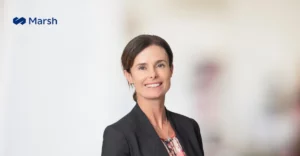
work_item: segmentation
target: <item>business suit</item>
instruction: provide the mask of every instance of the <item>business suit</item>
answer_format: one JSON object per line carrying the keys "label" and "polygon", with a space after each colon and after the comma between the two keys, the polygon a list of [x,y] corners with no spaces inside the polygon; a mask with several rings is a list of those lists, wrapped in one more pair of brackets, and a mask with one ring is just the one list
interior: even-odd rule
{"label": "business suit", "polygon": [[[102,152],[102,156],[168,156],[168,152],[145,114],[140,108],[137,103],[132,110],[125,116],[115,123],[106,127],[104,131],[103,139]],[[196,121],[192,119],[176,113],[170,111],[166,109],[166,115],[173,128],[180,143],[187,156],[204,156],[202,140],[199,127]]]}

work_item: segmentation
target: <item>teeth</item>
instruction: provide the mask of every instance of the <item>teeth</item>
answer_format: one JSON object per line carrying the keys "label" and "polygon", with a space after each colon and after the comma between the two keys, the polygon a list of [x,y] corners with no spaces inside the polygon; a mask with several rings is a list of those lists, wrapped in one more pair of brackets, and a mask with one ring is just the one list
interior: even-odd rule
{"label": "teeth", "polygon": [[152,88],[160,86],[160,83],[156,83],[158,84],[154,84],[146,85],[147,87]]}

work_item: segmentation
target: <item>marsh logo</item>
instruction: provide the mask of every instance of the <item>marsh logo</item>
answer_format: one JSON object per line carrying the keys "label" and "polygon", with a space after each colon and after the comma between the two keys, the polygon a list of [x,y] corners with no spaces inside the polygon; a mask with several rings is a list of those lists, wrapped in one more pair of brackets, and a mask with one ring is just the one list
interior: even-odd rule
{"label": "marsh logo", "polygon": [[52,17],[50,18],[42,18],[34,17],[30,17],[26,19],[25,17],[15,17],[14,19],[13,17],[13,22],[16,26],[17,25],[21,24],[22,25],[26,24],[27,21],[28,25],[56,25],[58,24],[58,20]]}
{"label": "marsh logo", "polygon": [[26,19],[23,17],[20,18],[16,17],[14,18],[13,19],[13,23],[17,25],[20,24],[24,25],[26,23]]}

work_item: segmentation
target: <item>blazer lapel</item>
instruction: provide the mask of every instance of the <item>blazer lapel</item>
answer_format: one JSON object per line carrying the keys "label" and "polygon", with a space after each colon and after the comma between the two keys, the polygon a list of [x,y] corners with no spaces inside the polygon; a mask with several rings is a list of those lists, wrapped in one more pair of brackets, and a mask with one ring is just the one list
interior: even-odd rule
{"label": "blazer lapel", "polygon": [[166,149],[158,135],[147,117],[137,104],[136,104],[134,108],[133,109],[133,113],[135,114],[135,118],[138,122],[137,123],[137,127],[136,134],[138,139],[141,152],[142,155],[145,156],[168,156],[168,153]]}
{"label": "blazer lapel", "polygon": [[190,150],[189,146],[187,146],[189,143],[186,137],[187,134],[184,134],[185,130],[177,123],[175,121],[174,117],[173,117],[171,112],[170,111],[166,109],[167,119],[168,117],[169,121],[171,124],[176,134],[176,136],[180,143],[183,149],[187,156],[194,155],[192,151]]}

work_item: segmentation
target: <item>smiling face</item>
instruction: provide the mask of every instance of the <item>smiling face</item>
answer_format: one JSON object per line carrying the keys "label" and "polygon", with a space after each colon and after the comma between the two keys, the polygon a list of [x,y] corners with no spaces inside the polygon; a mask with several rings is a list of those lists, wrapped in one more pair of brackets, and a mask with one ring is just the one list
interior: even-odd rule
{"label": "smiling face", "polygon": [[155,45],[151,45],[142,51],[135,57],[133,65],[130,69],[130,73],[125,70],[124,69],[124,73],[129,83],[133,83],[137,94],[137,98],[154,99],[158,99],[163,98],[166,93],[170,87],[170,79],[172,75],[173,71],[173,67],[169,65],[169,59],[167,54],[164,48]]}

